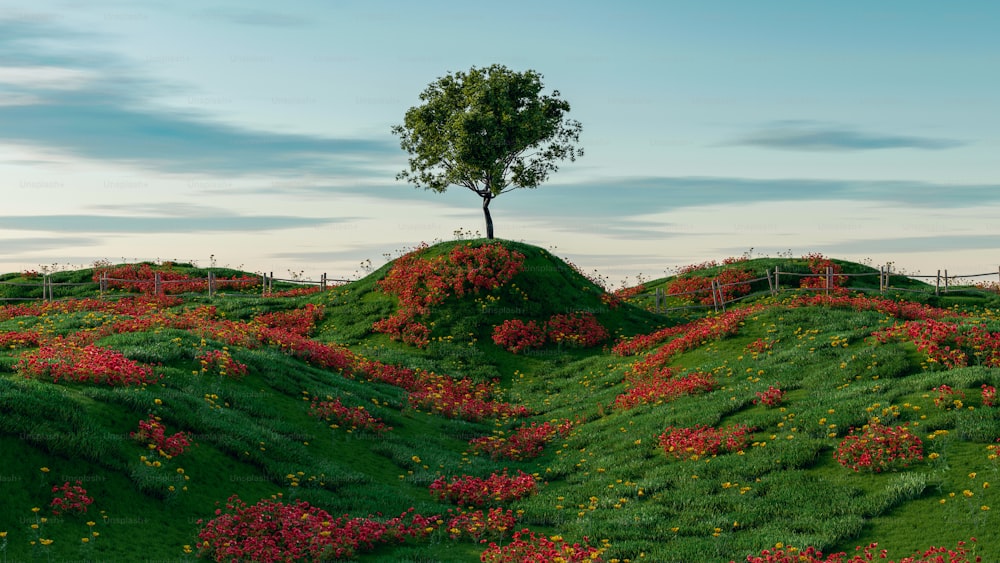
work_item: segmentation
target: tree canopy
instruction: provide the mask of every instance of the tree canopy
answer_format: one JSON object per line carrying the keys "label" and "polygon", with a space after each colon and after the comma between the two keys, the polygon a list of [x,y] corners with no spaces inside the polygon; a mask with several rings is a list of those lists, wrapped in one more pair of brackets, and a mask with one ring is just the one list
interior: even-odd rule
{"label": "tree canopy", "polygon": [[583,149],[577,147],[582,126],[578,121],[566,119],[570,106],[556,90],[549,94],[543,94],[542,75],[532,70],[517,72],[497,64],[482,69],[474,67],[467,72],[450,73],[430,84],[420,95],[422,104],[411,108],[406,112],[403,124],[394,126],[391,131],[401,138],[401,147],[409,153],[409,167],[397,174],[397,179],[409,181],[417,187],[443,192],[453,185],[465,187],[482,197],[488,239],[494,237],[489,205],[493,198],[515,189],[537,187],[558,169],[558,162],[583,155]]}

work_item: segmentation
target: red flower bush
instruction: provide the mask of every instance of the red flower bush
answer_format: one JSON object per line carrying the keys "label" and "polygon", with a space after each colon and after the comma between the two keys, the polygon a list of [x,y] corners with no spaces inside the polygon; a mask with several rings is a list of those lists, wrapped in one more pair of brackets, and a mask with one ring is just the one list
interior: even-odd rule
{"label": "red flower bush", "polygon": [[429,487],[432,496],[439,500],[450,502],[459,506],[484,506],[512,501],[530,496],[536,492],[536,482],[532,475],[519,471],[515,477],[508,476],[506,469],[500,474],[494,473],[485,479],[471,476],[453,476],[449,481],[442,477],[437,478]]}
{"label": "red flower bush", "polygon": [[[452,516],[448,521],[445,528],[448,532],[450,539],[459,540],[463,538],[468,538],[478,542],[484,542],[486,537],[504,538],[508,532],[512,531],[517,522],[517,516],[509,509],[505,510],[499,506],[488,509],[485,513],[481,510],[470,512],[462,510]],[[450,515],[453,510],[449,510]]]}
{"label": "red flower bush", "polygon": [[756,355],[773,349],[774,341],[759,338],[746,346],[745,350],[749,353]]}
{"label": "red flower bush", "polygon": [[834,455],[835,461],[857,472],[863,471],[876,473],[908,466],[911,462],[923,459],[922,442],[919,437],[911,433],[906,425],[892,427],[873,421],[859,429],[853,427],[849,434],[841,441]]}
{"label": "red flower bush", "polygon": [[448,255],[426,259],[422,257],[428,246],[424,245],[396,260],[386,277],[378,282],[379,290],[398,297],[400,309],[389,318],[378,321],[372,326],[374,331],[388,334],[391,338],[421,347],[429,343],[430,329],[417,319],[428,314],[432,306],[440,304],[451,295],[461,297],[468,293],[494,290],[511,281],[523,268],[524,254],[509,250],[501,244],[492,244],[477,247],[461,246],[453,248]]}
{"label": "red flower bush", "polygon": [[492,337],[494,343],[515,354],[531,348],[539,348],[544,345],[546,338],[545,332],[533,321],[526,322],[516,319],[510,319],[494,327]]}
{"label": "red flower bush", "polygon": [[160,456],[170,459],[182,454],[191,444],[185,432],[179,432],[166,437],[166,429],[158,417],[151,415],[145,420],[138,421],[138,431],[130,432],[130,437],[138,441],[145,442],[151,450],[156,451]]}
{"label": "red flower bush", "polygon": [[733,425],[722,428],[716,428],[700,425],[690,428],[667,427],[663,433],[658,438],[659,443],[667,455],[679,459],[690,459],[694,460],[707,456],[714,456],[721,452],[729,452],[741,450],[748,444],[750,429],[744,425]]}
{"label": "red flower bush", "polygon": [[0,332],[0,348],[6,348],[10,349],[34,347],[39,345],[40,334],[32,329],[27,331],[14,331]]}
{"label": "red flower bush", "polygon": [[938,387],[932,389],[936,394],[933,400],[935,406],[941,409],[947,410],[953,408],[961,409],[963,406],[963,402],[965,395],[963,391],[954,389],[944,383]]}
{"label": "red flower bush", "polygon": [[408,537],[421,537],[436,528],[437,516],[423,517],[410,511],[404,512],[401,516],[382,522],[369,518],[332,517],[329,513],[300,500],[292,504],[285,504],[274,497],[249,505],[234,495],[228,499],[225,511],[217,509],[215,518],[205,523],[199,533],[199,557],[206,557],[219,562],[236,560],[262,562],[311,561],[315,562],[351,559],[359,552],[373,550],[378,544],[401,543]]}
{"label": "red flower bush", "polygon": [[93,499],[87,495],[87,491],[81,486],[81,481],[77,480],[73,486],[67,481],[61,486],[52,486],[52,492],[54,496],[50,504],[53,515],[58,515],[75,513],[80,514],[86,513],[89,505],[93,504]]}
{"label": "red flower bush", "polygon": [[450,418],[459,418],[472,421],[478,421],[490,418],[507,418],[525,416],[529,413],[525,407],[504,402],[497,401],[492,398],[500,392],[496,382],[486,383],[476,383],[469,379],[454,379],[447,376],[422,371],[418,377],[417,387],[409,393],[409,404],[415,408],[423,408]]}
{"label": "red flower bush", "polygon": [[513,534],[511,542],[502,546],[493,543],[481,554],[480,561],[484,563],[507,563],[548,562],[559,561],[567,563],[598,562],[603,561],[600,556],[604,549],[588,545],[586,537],[583,544],[577,543],[569,544],[561,536],[547,536],[535,533],[527,529],[523,529]]}
{"label": "red flower bush", "polygon": [[548,340],[556,344],[574,348],[586,348],[596,346],[609,338],[607,330],[600,324],[592,313],[586,312],[578,313],[553,315],[546,323],[546,332]]}
{"label": "red flower bush", "polygon": [[246,376],[248,372],[248,367],[233,358],[227,349],[221,350],[212,350],[204,352],[196,356],[196,360],[201,364],[201,373],[213,372],[223,377],[229,377],[237,379]]}
{"label": "red flower bush", "polygon": [[[143,264],[128,264],[112,267],[98,267],[93,270],[92,282],[98,283],[106,275],[109,288],[153,294],[156,289],[155,278],[158,273],[161,281],[160,294],[172,294],[208,291],[208,278],[192,278],[186,274],[173,270],[170,264],[155,269],[149,264]],[[234,276],[230,278],[216,278],[216,288],[227,288],[244,289],[260,284],[260,279],[255,276],[238,277]]]}
{"label": "red flower bush", "polygon": [[679,276],[672,281],[666,290],[669,295],[685,298],[690,301],[697,301],[704,305],[713,305],[716,299],[711,293],[713,278],[719,285],[723,301],[727,302],[741,296],[749,294],[752,288],[749,281],[755,277],[752,272],[741,269],[727,269],[718,273],[715,278],[696,276]]}
{"label": "red flower bush", "polygon": [[778,407],[784,400],[785,391],[773,386],[770,386],[766,391],[756,393],[757,398],[753,402],[756,404],[762,404],[768,407]]}
{"label": "red flower bush", "polygon": [[821,253],[812,253],[801,257],[807,261],[810,271],[819,276],[809,276],[801,278],[799,287],[806,288],[822,289],[827,287],[827,281],[826,276],[828,266],[833,273],[832,288],[841,288],[848,280],[847,276],[839,275],[842,270],[841,266],[824,257]]}
{"label": "red flower bush", "polygon": [[155,375],[152,368],[130,360],[118,351],[92,345],[81,346],[59,337],[47,344],[42,346],[36,351],[24,355],[16,365],[15,369],[25,377],[48,378],[56,383],[63,379],[83,383],[95,383],[113,386],[131,386],[159,382],[160,376]]}
{"label": "red flower bush", "polygon": [[[888,560],[887,550],[879,550],[877,543],[856,547],[856,554],[850,557],[844,552],[835,553],[824,556],[821,551],[811,546],[804,549],[778,544],[772,549],[764,549],[757,555],[749,555],[746,560],[749,563],[873,563],[877,561],[884,563],[976,563],[981,562],[981,558],[970,553],[966,546],[966,542],[959,541],[955,549],[933,546],[923,551],[919,551],[910,556],[897,560]],[[971,542],[977,541],[972,537]]]}
{"label": "red flower bush", "polygon": [[764,309],[763,305],[753,305],[727,311],[719,315],[707,317],[686,324],[659,330],[648,335],[640,335],[628,340],[624,340],[615,345],[612,352],[620,356],[635,355],[664,341],[669,340],[656,351],[644,360],[633,365],[633,372],[641,373],[666,365],[673,356],[696,347],[709,340],[719,339],[734,334],[739,330],[741,322],[747,317]]}
{"label": "red flower bush", "polygon": [[291,333],[301,336],[308,336],[314,331],[316,323],[323,319],[324,313],[324,308],[310,303],[302,307],[286,311],[267,313],[256,317],[256,321],[270,328],[279,328]]}
{"label": "red flower bush", "polygon": [[981,393],[983,405],[989,407],[996,406],[996,387],[984,384],[983,384]]}
{"label": "red flower bush", "polygon": [[508,438],[498,435],[473,439],[468,442],[474,451],[488,453],[493,459],[504,458],[511,460],[524,460],[533,458],[542,454],[545,445],[557,435],[565,437],[569,432],[573,423],[567,420],[557,426],[547,421],[541,424],[533,423],[529,426],[524,424]]}
{"label": "red flower bush", "polygon": [[349,431],[359,429],[377,432],[392,431],[391,427],[387,426],[380,420],[372,415],[362,406],[350,408],[343,405],[339,398],[333,398],[328,396],[326,400],[313,399],[310,405],[309,415],[329,421],[333,420],[339,426],[349,426]]}
{"label": "red flower bush", "polygon": [[654,404],[658,402],[667,402],[684,395],[690,395],[712,391],[716,383],[714,376],[710,373],[692,372],[678,378],[673,378],[677,370],[665,368],[644,377],[631,376],[627,380],[629,386],[628,390],[617,397],[614,404],[616,408],[629,409],[641,404]]}

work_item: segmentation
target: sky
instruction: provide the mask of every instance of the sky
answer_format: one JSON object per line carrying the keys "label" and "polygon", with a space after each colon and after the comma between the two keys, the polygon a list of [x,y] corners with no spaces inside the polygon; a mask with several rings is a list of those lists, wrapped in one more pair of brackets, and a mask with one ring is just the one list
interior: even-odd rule
{"label": "sky", "polygon": [[989,1],[776,1],[465,1],[313,0],[258,1],[0,0],[0,272],[88,267],[95,262],[174,261],[239,268],[285,277],[354,279],[416,245],[485,233],[480,199],[460,186],[439,195],[394,179],[408,161],[392,131],[430,83],[446,74],[494,64],[541,73],[546,94],[556,89],[572,108],[567,116],[582,123],[583,158],[564,162],[542,187],[503,194],[490,205],[497,237],[538,245],[617,285],[665,276],[680,266],[734,256],[798,256],[815,252],[913,274],[997,272],[1000,265],[1000,33],[1000,3]]}

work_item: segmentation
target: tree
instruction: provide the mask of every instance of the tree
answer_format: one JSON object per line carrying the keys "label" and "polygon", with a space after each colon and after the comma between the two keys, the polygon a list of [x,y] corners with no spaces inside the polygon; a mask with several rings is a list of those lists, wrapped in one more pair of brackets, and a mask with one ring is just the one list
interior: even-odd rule
{"label": "tree", "polygon": [[542,76],[535,71],[515,72],[500,64],[483,69],[474,67],[467,72],[450,73],[430,84],[419,96],[424,104],[408,109],[403,124],[394,126],[391,131],[401,138],[401,147],[409,153],[409,168],[396,175],[397,180],[407,180],[417,187],[442,192],[452,185],[462,186],[482,197],[488,239],[493,239],[493,226],[488,204],[498,195],[520,188],[536,188],[558,169],[557,162],[582,156],[584,150],[576,147],[582,127],[579,121],[564,119],[571,107],[554,90],[551,95],[542,95]]}

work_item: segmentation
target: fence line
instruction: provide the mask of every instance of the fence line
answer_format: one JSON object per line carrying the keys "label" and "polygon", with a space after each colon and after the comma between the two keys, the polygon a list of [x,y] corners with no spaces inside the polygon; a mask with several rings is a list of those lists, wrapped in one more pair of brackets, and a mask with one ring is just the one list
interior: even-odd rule
{"label": "fence line", "polygon": [[[662,313],[679,310],[713,308],[714,312],[724,311],[727,305],[766,294],[775,296],[780,292],[790,291],[797,292],[808,291],[829,293],[839,289],[850,289],[854,291],[877,291],[869,288],[841,288],[834,279],[838,277],[879,277],[879,293],[883,294],[887,291],[894,291],[930,294],[930,290],[894,287],[890,283],[890,276],[913,278],[933,278],[935,282],[933,291],[934,295],[957,293],[980,293],[987,290],[980,288],[965,288],[957,289],[951,286],[953,281],[986,276],[997,276],[1000,289],[1000,268],[995,272],[976,274],[949,275],[947,270],[940,270],[934,275],[910,275],[894,274],[887,268],[881,266],[878,272],[860,273],[836,273],[829,265],[823,273],[782,272],[777,265],[773,270],[767,269],[764,276],[738,282],[722,283],[716,278],[711,279],[710,288],[667,294],[660,286],[653,294],[653,312]],[[823,279],[822,287],[780,288],[780,275]],[[712,305],[689,305],[666,307],[667,297],[678,297],[704,295],[707,291],[711,291]],[[724,288],[752,284],[767,279],[768,289],[725,300]]]}
{"label": "fence line", "polygon": [[[179,284],[189,284],[196,287],[203,284],[210,298],[216,297],[219,293],[219,289],[228,285],[246,284],[261,285],[261,295],[271,294],[275,282],[282,282],[296,285],[311,286],[319,286],[322,291],[337,284],[349,282],[353,280],[330,277],[324,272],[319,280],[287,279],[274,277],[273,272],[236,279],[224,278],[220,279],[212,271],[204,278],[190,278],[171,280],[164,279],[159,272],[155,272],[153,279],[133,279],[111,278],[105,271],[97,281],[83,282],[54,282],[51,274],[45,274],[39,282],[12,282],[0,281],[0,286],[7,286],[41,288],[41,297],[0,297],[0,302],[17,301],[55,301],[55,287],[78,287],[91,286],[98,290],[99,296],[103,297],[116,282],[140,289],[139,293],[115,293],[116,298],[147,293],[140,290],[144,287],[151,287],[155,295],[167,294],[167,286]],[[192,292],[177,293],[179,296],[196,294]],[[245,296],[248,294],[224,294],[230,296]]]}

